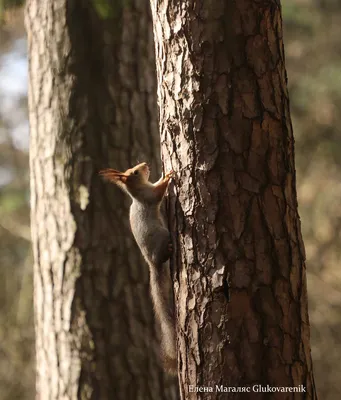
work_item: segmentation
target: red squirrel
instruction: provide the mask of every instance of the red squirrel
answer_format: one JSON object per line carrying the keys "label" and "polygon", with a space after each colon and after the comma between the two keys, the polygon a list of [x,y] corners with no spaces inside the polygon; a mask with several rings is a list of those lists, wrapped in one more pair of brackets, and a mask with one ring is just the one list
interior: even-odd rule
{"label": "red squirrel", "polygon": [[150,285],[151,295],[156,315],[161,327],[161,343],[163,360],[165,368],[169,373],[176,374],[176,363],[175,332],[173,311],[170,306],[166,290],[168,286],[167,281],[169,278],[168,273],[163,264],[169,259],[172,250],[169,231],[165,226],[160,213],[160,206],[172,175],[174,171],[171,171],[154,183],[149,182],[150,171],[147,163],[140,163],[134,167],[123,172],[112,169],[106,169],[99,172],[101,176],[117,185],[127,193],[131,197],[132,201],[130,209],[130,223],[133,234],[138,245],[143,255],[149,266],[150,274]]}

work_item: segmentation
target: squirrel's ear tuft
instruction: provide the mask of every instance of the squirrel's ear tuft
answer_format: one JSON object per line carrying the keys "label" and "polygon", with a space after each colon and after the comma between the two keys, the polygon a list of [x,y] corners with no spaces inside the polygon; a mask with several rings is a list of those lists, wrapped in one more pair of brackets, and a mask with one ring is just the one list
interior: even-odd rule
{"label": "squirrel's ear tuft", "polygon": [[105,179],[109,181],[117,184],[121,182],[126,183],[127,179],[127,175],[119,171],[112,169],[105,169],[100,171],[99,170],[99,175],[103,177]]}

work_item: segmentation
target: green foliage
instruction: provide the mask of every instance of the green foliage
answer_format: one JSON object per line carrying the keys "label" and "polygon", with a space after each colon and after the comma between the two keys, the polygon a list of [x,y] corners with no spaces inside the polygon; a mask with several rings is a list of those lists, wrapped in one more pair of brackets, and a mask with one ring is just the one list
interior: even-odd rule
{"label": "green foliage", "polygon": [[341,116],[339,112],[341,105],[341,54],[339,50],[341,46],[341,4],[331,0],[317,1],[282,0],[284,20],[284,34],[291,109],[296,146],[297,188],[303,234],[307,255],[307,269],[312,351],[316,384],[320,397],[327,400],[340,399],[341,391],[339,386],[341,347],[338,333],[341,329],[340,308],[339,295],[341,291],[341,275],[339,266],[341,262],[340,240],[341,222],[340,206],[341,188],[341,145],[340,134]]}
{"label": "green foliage", "polygon": [[113,17],[115,13],[114,12],[114,8],[110,1],[108,0],[93,0],[93,4],[96,11],[101,18],[105,19]]}
{"label": "green foliage", "polygon": [[318,25],[322,14],[308,5],[303,5],[298,2],[288,1],[282,1],[282,12],[283,18],[286,24],[297,27],[296,28],[311,34]]}
{"label": "green foliage", "polygon": [[94,7],[98,15],[103,19],[115,18],[119,17],[120,14],[123,8],[131,5],[131,0],[92,0],[93,4]]}
{"label": "green foliage", "polygon": [[4,14],[7,9],[14,8],[18,8],[24,5],[25,1],[26,0],[0,0],[0,25],[3,21],[4,19]]}
{"label": "green foliage", "polygon": [[299,83],[297,95],[303,97],[300,100],[302,104],[301,104],[307,111],[307,106],[314,95],[315,96],[322,96],[325,94],[341,100],[341,62],[334,62],[336,63],[323,65],[316,71],[314,75],[306,75],[302,77]]}
{"label": "green foliage", "polygon": [[14,212],[27,203],[23,192],[18,190],[6,190],[4,193],[0,194],[0,204],[1,214],[9,213]]}
{"label": "green foliage", "polygon": [[25,2],[25,0],[3,0],[3,3],[5,8],[18,7],[22,6]]}

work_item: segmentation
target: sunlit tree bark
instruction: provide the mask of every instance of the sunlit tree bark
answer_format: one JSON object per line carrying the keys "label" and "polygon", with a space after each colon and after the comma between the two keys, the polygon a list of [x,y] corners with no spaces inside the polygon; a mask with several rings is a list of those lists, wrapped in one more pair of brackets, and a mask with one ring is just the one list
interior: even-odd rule
{"label": "sunlit tree bark", "polygon": [[[303,385],[307,393],[259,393],[256,398],[283,399],[316,398],[310,350],[305,258],[298,212],[295,181],[294,142],[290,116],[283,48],[281,13],[279,1],[188,0],[180,2],[172,0],[151,0],[156,46],[162,151],[166,168],[175,170],[177,178],[171,193],[170,211],[174,248],[174,282],[177,323],[179,374],[183,399],[254,399],[253,385],[288,386]],[[220,393],[214,385],[250,387],[251,393]],[[212,387],[213,393],[190,392],[190,385]]]}

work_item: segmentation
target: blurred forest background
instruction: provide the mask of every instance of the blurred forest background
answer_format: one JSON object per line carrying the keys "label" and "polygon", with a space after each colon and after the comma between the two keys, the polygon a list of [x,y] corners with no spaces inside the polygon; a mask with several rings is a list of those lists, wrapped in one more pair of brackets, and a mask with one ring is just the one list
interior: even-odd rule
{"label": "blurred forest background", "polygon": [[[294,133],[296,138],[296,160],[298,199],[307,256],[307,268],[312,351],[317,389],[321,399],[332,400],[341,398],[341,388],[339,383],[341,372],[341,269],[341,157],[341,75],[341,2],[337,0],[282,0],[286,59]],[[9,7],[23,2],[19,0],[0,0],[0,264],[0,399],[5,400],[34,400],[34,345],[32,257],[30,246],[29,207],[29,172],[28,168],[29,132],[27,116],[27,51],[22,9],[13,9]]]}

